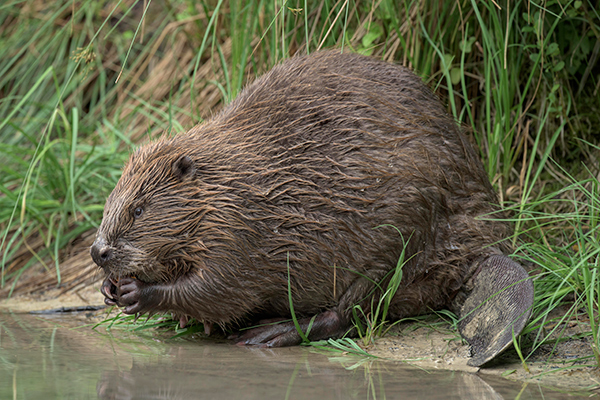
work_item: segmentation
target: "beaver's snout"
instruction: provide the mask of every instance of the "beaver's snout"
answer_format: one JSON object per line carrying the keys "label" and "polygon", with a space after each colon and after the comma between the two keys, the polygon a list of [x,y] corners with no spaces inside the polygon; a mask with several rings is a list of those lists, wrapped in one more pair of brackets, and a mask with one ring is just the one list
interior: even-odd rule
{"label": "beaver's snout", "polygon": [[105,268],[114,257],[114,250],[111,246],[107,245],[106,241],[102,237],[98,237],[93,244],[90,249],[90,253],[93,260],[99,267]]}

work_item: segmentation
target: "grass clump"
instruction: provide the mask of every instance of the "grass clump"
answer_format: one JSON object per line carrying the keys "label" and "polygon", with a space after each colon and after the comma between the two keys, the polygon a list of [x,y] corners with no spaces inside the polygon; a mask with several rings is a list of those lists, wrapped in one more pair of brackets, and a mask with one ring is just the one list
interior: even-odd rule
{"label": "grass clump", "polygon": [[389,307],[393,298],[397,292],[402,280],[403,272],[403,268],[410,259],[406,257],[406,251],[409,239],[405,241],[401,232],[397,227],[390,225],[384,225],[374,228],[377,229],[386,226],[390,227],[396,230],[400,237],[402,245],[402,250],[395,268],[389,272],[389,280],[385,276],[381,283],[388,282],[385,288],[381,287],[380,283],[375,282],[377,289],[381,292],[381,296],[377,297],[371,297],[371,301],[370,310],[364,310],[360,304],[354,305],[352,309],[353,321],[356,331],[365,346],[373,343],[376,337],[380,337],[386,334],[395,323],[390,325],[388,319],[388,313]]}
{"label": "grass clump", "polygon": [[[600,183],[596,176],[590,175],[587,179],[576,180],[571,176],[571,184],[525,205],[520,215],[525,221],[526,233],[531,239],[522,243],[518,253],[526,263],[531,263],[537,267],[539,274],[535,282],[534,316],[524,331],[532,333],[532,351],[544,344],[551,343],[555,345],[563,340],[563,332],[569,322],[581,323],[580,337],[587,337],[596,360],[596,364],[600,366],[600,329],[598,323],[598,313],[600,302],[600,284],[598,280],[598,271],[600,260],[600,244],[599,240],[600,228],[600,198],[598,194]],[[566,311],[559,313],[555,311],[561,304]]]}
{"label": "grass clump", "polygon": [[[448,111],[468,130],[470,138],[477,143],[489,177],[500,193],[502,203],[514,211],[516,256],[538,266],[534,315],[526,331],[533,335],[533,349],[550,340],[544,328],[553,322],[555,308],[568,305],[570,312],[562,321],[585,316],[597,361],[599,344],[598,319],[598,147],[594,127],[600,125],[599,67],[600,15],[593,0],[501,1],[458,0],[454,2],[381,0],[377,2],[281,0],[276,1],[202,0],[123,1],[61,0],[52,2],[10,2],[0,6],[0,205],[0,293],[6,297],[18,288],[33,290],[38,275],[48,276],[44,288],[80,282],[95,270],[88,258],[72,266],[82,273],[71,273],[64,266],[77,249],[86,252],[100,219],[104,202],[120,175],[121,166],[132,148],[148,138],[185,131],[235,97],[247,81],[292,54],[336,46],[412,67],[448,103]],[[373,305],[379,321],[385,320],[385,302]],[[371,332],[384,333],[384,326],[372,319]],[[367,310],[355,310],[366,317]]]}

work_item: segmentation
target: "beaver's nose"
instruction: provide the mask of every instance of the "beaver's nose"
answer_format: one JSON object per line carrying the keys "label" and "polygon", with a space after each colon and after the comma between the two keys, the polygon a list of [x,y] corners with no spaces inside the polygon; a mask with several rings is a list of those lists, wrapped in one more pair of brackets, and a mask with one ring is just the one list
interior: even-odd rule
{"label": "beaver's nose", "polygon": [[97,239],[91,247],[90,249],[90,253],[93,260],[98,266],[103,267],[113,258],[114,254],[113,248],[109,246],[101,239]]}

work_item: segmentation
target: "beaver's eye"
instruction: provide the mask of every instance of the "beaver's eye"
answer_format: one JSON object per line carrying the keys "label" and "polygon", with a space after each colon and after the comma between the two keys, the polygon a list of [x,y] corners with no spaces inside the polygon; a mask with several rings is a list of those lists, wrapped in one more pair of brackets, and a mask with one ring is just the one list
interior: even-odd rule
{"label": "beaver's eye", "polygon": [[140,218],[143,213],[143,208],[141,207],[137,207],[134,211],[133,216],[134,214],[134,218]]}

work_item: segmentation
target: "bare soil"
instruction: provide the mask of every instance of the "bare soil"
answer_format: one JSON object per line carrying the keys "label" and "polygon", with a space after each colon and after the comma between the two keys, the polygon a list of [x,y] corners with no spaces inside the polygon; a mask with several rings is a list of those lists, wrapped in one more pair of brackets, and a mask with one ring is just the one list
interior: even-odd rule
{"label": "bare soil", "polygon": [[422,368],[452,370],[506,377],[511,380],[538,384],[542,386],[562,388],[568,391],[589,390],[596,394],[600,394],[600,370],[593,366],[595,362],[590,344],[587,340],[576,337],[579,329],[575,325],[569,328],[562,334],[568,339],[552,345],[543,345],[530,354],[531,349],[524,346],[523,352],[526,359],[527,372],[517,353],[512,347],[495,359],[481,368],[472,367],[467,365],[469,358],[469,346],[461,339],[456,330],[451,329],[450,325],[438,323],[405,323],[393,332],[378,340],[366,349],[369,353],[383,358],[405,362]]}

